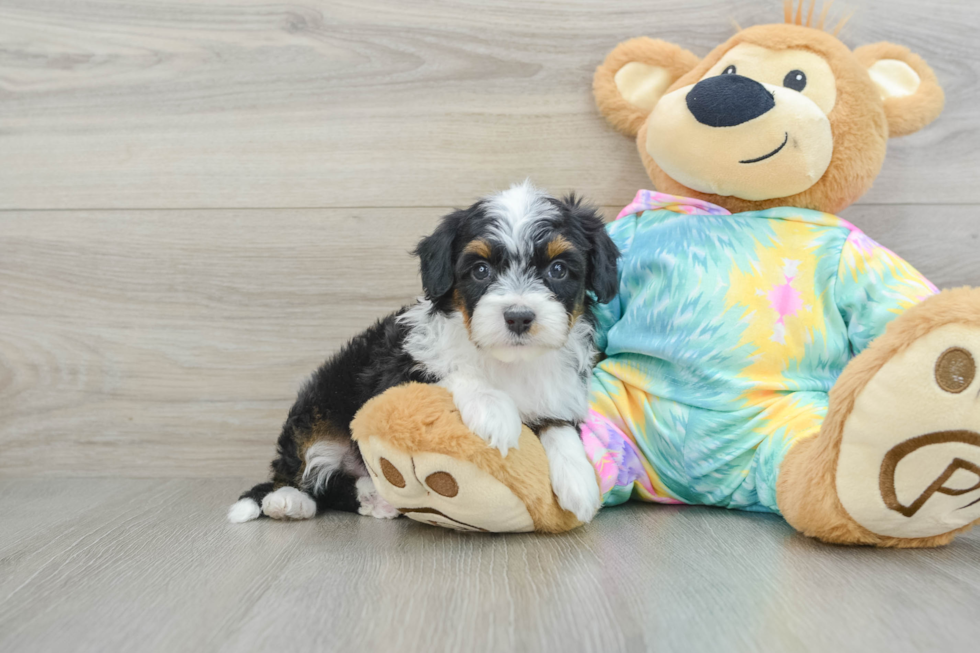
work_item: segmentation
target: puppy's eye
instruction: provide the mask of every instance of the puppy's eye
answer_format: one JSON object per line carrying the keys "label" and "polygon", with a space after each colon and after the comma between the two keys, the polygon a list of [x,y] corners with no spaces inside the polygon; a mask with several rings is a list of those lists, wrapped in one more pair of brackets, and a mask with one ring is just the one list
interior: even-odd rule
{"label": "puppy's eye", "polygon": [[484,262],[480,262],[473,267],[472,271],[472,275],[474,279],[479,280],[485,280],[489,277],[491,270],[490,266]]}
{"label": "puppy's eye", "polygon": [[567,274],[567,267],[562,261],[555,261],[549,266],[548,271],[549,277],[556,280],[560,280],[565,278]]}
{"label": "puppy's eye", "polygon": [[736,74],[737,70],[735,65],[730,65],[724,69],[722,74]]}
{"label": "puppy's eye", "polygon": [[800,92],[806,87],[807,81],[805,73],[799,70],[791,70],[785,77],[783,81],[784,86],[793,90]]}

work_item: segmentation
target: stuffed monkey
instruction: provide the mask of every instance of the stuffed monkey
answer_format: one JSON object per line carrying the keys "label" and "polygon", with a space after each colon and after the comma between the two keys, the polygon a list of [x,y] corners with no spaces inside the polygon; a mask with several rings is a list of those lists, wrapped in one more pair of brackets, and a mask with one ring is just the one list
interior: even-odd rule
{"label": "stuffed monkey", "polygon": [[[594,93],[600,111],[616,129],[635,138],[641,160],[658,192],[642,190],[607,228],[620,251],[618,298],[598,308],[599,346],[605,357],[594,370],[589,418],[581,429],[584,446],[594,465],[605,507],[629,500],[707,505],[781,514],[796,530],[828,542],[899,547],[941,546],[980,519],[980,374],[980,291],[968,288],[940,292],[910,265],[834,214],[868,191],[884,160],[888,138],[917,132],[938,117],[945,98],[932,70],[909,49],[885,42],[851,50],[830,33],[802,23],[802,7],[785,23],[745,28],[701,59],[675,44],[641,37],[618,44],[595,73]],[[442,501],[437,511],[464,522],[480,513],[493,530],[561,530],[578,525],[575,519],[538,521],[518,483],[547,484],[547,471],[525,465],[519,475],[504,473],[518,458],[483,463],[486,446],[447,450],[413,415],[368,425],[372,411],[387,418],[398,412],[400,400],[392,390],[365,406],[354,431],[381,495],[401,509],[436,507],[433,490],[403,498],[378,465],[398,457],[402,478],[412,458],[437,454],[460,466],[459,488],[471,478],[482,500]],[[490,519],[497,505],[515,521]],[[421,392],[445,403],[436,387]],[[398,438],[407,430],[415,434],[411,443]],[[457,419],[447,403],[445,420]]]}

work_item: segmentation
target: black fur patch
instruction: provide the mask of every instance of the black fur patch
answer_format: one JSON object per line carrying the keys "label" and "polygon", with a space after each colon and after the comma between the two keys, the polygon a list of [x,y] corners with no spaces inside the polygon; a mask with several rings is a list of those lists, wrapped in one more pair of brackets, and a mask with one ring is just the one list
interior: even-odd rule
{"label": "black fur patch", "polygon": [[541,419],[527,424],[528,428],[539,438],[542,431],[548,428],[563,426],[578,428],[579,424],[569,420],[557,419]]}
{"label": "black fur patch", "polygon": [[618,286],[617,262],[621,254],[605,229],[605,225],[595,208],[585,203],[574,195],[570,195],[560,200],[553,200],[562,215],[562,219],[555,231],[568,240],[587,257],[586,290],[591,291],[600,303],[608,303],[617,295]]}
{"label": "black fur patch", "polygon": [[[257,485],[239,496],[239,500],[246,499],[246,498],[251,499],[260,506],[265,497],[274,490],[274,482],[266,482]],[[265,513],[260,513],[260,517],[266,517]]]}
{"label": "black fur patch", "polygon": [[[373,397],[396,385],[411,381],[430,383],[437,380],[415,369],[417,362],[402,348],[407,329],[396,321],[404,309],[379,321],[364,332],[353,338],[335,355],[317,369],[301,390],[284,423],[277,444],[277,456],[271,464],[274,481],[256,486],[246,494],[264,494],[284,485],[302,487],[305,449],[316,441],[315,433],[329,433],[330,437],[350,447],[351,455],[360,460],[358,450],[350,438],[350,423],[361,406]],[[313,495],[319,510],[330,509],[358,511],[355,485],[357,478],[341,469],[334,473],[325,488],[317,488]]]}
{"label": "black fur patch", "polygon": [[485,211],[485,203],[480,201],[468,208],[457,210],[444,217],[433,234],[421,240],[414,252],[420,259],[420,269],[425,296],[440,310],[447,312],[452,309],[452,291],[458,279],[457,263],[465,246],[484,233],[490,220]]}

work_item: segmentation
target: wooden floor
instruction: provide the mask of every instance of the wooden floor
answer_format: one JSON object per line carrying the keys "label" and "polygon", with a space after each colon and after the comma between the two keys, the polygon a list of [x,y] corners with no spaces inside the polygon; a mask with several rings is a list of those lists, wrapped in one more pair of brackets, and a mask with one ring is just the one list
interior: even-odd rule
{"label": "wooden floor", "polygon": [[433,528],[403,519],[392,522],[336,513],[306,522],[229,524],[222,518],[228,500],[247,479],[73,479],[56,482],[33,480],[0,481],[0,649],[6,653],[138,651],[142,653],[186,651],[596,651],[975,651],[980,634],[980,531],[966,536],[947,549],[913,552],[825,546],[798,535],[779,518],[713,509],[634,505],[606,510],[589,526],[563,536],[465,534]]}
{"label": "wooden floor", "polygon": [[[555,193],[575,189],[613,215],[648,183],[631,142],[609,129],[591,104],[590,73],[617,41],[639,34],[672,38],[701,56],[732,33],[731,18],[743,26],[782,19],[779,0],[612,0],[413,1],[383,0],[0,0],[0,651],[387,650],[967,650],[980,635],[980,534],[965,536],[942,552],[889,552],[832,548],[801,539],[777,518],[711,510],[634,506],[608,511],[586,529],[561,537],[469,537],[406,523],[333,516],[302,524],[226,525],[222,510],[244,487],[264,477],[278,427],[302,378],[343,340],[420,292],[409,250],[445,211],[527,177]],[[842,35],[850,46],[887,39],[909,45],[933,65],[947,92],[947,109],[929,129],[893,143],[874,190],[843,215],[945,287],[980,283],[980,61],[975,54],[980,12],[974,0],[931,3],[926,14],[920,0],[850,0],[857,14]]]}

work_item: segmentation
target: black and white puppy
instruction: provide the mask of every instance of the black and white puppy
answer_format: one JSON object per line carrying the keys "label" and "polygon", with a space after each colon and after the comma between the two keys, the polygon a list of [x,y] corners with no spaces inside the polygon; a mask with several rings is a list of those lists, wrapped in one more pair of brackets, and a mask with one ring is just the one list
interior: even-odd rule
{"label": "black and white puppy", "polygon": [[573,197],[557,200],[524,183],[447,215],[432,235],[422,239],[417,248],[425,294],[417,303],[383,319],[356,337],[317,370],[301,391],[279,435],[277,457],[272,463],[272,480],[249,489],[229,510],[228,520],[241,523],[264,515],[280,519],[306,519],[325,509],[345,510],[378,517],[393,517],[399,514],[376,493],[348,429],[352,418],[365,402],[389,388],[408,381],[439,383],[451,391],[465,424],[503,454],[517,445],[523,421],[538,434],[548,456],[552,485],[560,504],[586,522],[598,511],[600,499],[594,473],[579,438],[578,427],[587,414],[590,377],[595,355],[593,301],[609,302],[617,290],[617,249],[596,212]]}

